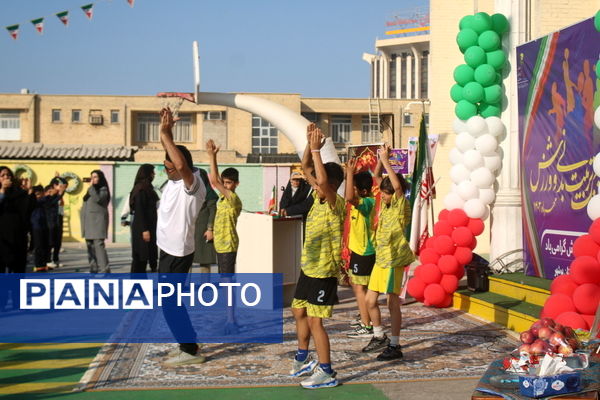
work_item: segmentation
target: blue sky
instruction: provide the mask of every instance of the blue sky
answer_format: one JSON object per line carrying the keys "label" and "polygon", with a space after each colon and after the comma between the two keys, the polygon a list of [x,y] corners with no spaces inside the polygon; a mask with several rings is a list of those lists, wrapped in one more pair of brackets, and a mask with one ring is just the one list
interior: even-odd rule
{"label": "blue sky", "polygon": [[[94,17],[90,22],[79,8],[89,2],[85,0],[2,0],[0,18],[0,55],[0,93],[17,93],[22,87],[41,94],[92,94],[153,95],[160,91],[193,91],[191,44],[194,39],[200,42],[202,90],[218,92],[254,92],[299,93],[306,97],[367,97],[369,92],[369,67],[362,59],[362,52],[374,52],[375,38],[385,38],[385,22],[392,19],[396,12],[428,5],[427,0],[305,0],[301,1],[271,0],[136,0],[132,9],[125,0],[99,0],[94,3]],[[39,35],[29,21],[42,16],[46,17],[44,35]],[[21,23],[19,40],[12,40],[4,27]],[[65,28],[54,14],[66,10],[70,11],[70,26]]]}

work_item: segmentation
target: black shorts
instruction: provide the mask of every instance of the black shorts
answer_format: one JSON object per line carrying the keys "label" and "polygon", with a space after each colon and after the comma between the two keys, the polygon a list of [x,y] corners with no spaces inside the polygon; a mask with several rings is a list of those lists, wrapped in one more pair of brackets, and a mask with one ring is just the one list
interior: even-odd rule
{"label": "black shorts", "polygon": [[229,252],[227,253],[216,253],[217,258],[218,270],[219,274],[231,274],[235,273],[235,267],[237,252]]}
{"label": "black shorts", "polygon": [[300,300],[305,300],[309,303],[315,305],[333,305],[337,303],[337,289],[338,281],[336,277],[324,278],[315,278],[306,276],[301,270],[299,279],[295,291],[294,298]]}
{"label": "black shorts", "polygon": [[374,266],[375,262],[375,254],[365,256],[357,254],[353,252],[351,254],[349,268],[353,275],[360,276],[370,276]]}

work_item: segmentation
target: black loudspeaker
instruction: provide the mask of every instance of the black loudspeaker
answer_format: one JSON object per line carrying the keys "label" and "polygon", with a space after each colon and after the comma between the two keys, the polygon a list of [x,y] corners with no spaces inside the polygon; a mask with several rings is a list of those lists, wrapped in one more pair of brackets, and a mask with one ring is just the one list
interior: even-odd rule
{"label": "black loudspeaker", "polygon": [[473,258],[471,262],[465,266],[467,281],[467,288],[473,292],[485,292],[489,291],[489,277],[492,273],[489,267],[489,262],[477,254],[473,254]]}

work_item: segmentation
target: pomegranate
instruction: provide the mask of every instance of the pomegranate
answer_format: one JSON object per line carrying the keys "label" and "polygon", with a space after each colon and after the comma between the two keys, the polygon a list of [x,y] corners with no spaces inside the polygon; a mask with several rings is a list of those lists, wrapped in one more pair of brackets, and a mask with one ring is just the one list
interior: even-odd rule
{"label": "pomegranate", "polygon": [[562,344],[567,344],[567,343],[563,334],[559,332],[555,332],[553,333],[552,333],[549,339],[549,342],[551,345],[558,346]]}
{"label": "pomegranate", "polygon": [[539,338],[542,339],[549,339],[553,332],[552,331],[549,327],[544,326],[544,327],[539,328],[538,335]]}
{"label": "pomegranate", "polygon": [[534,342],[535,338],[531,331],[528,330],[523,332],[520,335],[520,339],[522,343],[526,344],[530,344]]}

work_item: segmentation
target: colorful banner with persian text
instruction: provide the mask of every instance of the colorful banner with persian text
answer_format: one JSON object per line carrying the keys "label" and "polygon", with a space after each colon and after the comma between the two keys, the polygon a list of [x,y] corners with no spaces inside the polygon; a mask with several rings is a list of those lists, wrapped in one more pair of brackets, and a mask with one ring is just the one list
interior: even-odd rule
{"label": "colorful banner with persian text", "polygon": [[568,272],[569,265],[573,257],[573,243],[577,237],[587,232],[590,222],[586,212],[586,206],[597,189],[598,179],[592,169],[593,156],[600,151],[600,141],[598,129],[594,125],[594,111],[600,102],[595,66],[600,52],[600,42],[594,39],[598,36],[591,18],[536,40],[517,47],[517,63],[519,110],[519,132],[521,155],[521,170],[524,249],[527,275],[539,276],[550,279]]}

